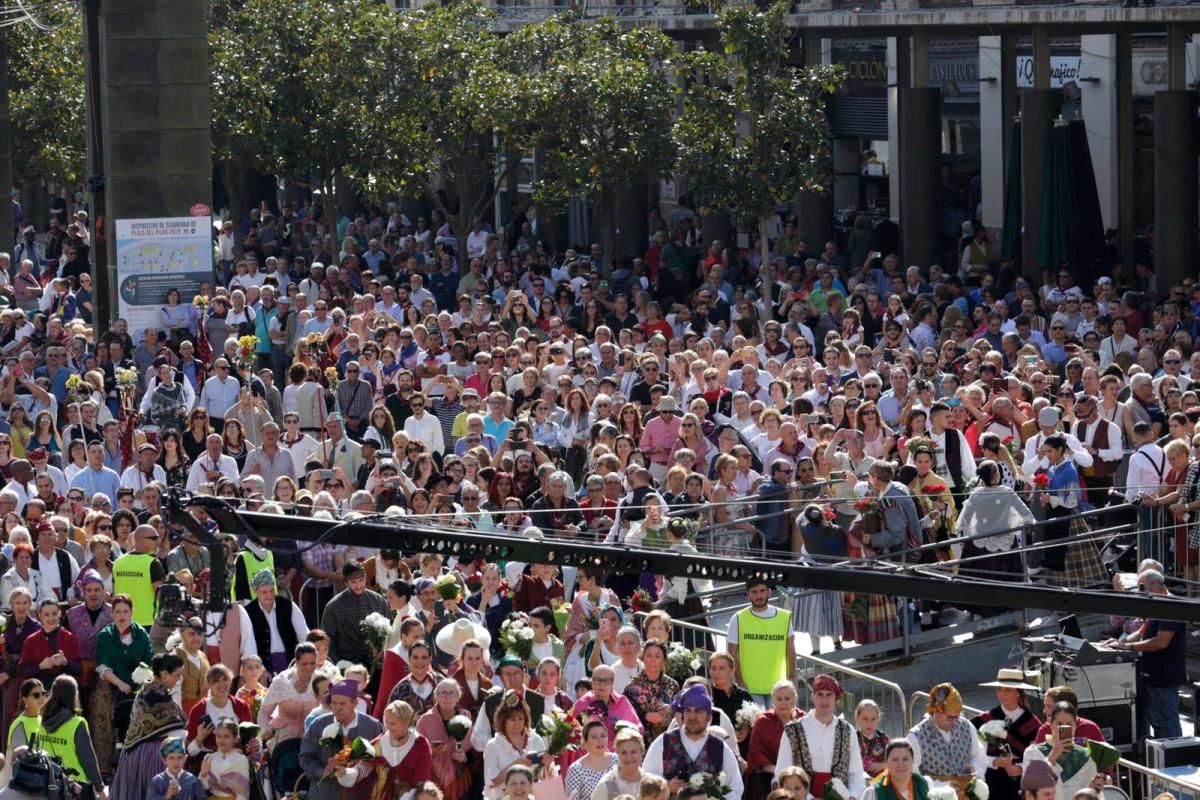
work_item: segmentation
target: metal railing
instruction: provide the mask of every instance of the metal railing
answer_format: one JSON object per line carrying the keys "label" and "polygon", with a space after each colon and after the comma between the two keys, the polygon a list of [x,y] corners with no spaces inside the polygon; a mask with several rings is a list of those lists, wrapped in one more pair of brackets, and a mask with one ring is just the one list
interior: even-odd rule
{"label": "metal railing", "polygon": [[[1114,769],[1113,780],[1114,785],[1119,788],[1132,800],[1149,800],[1167,792],[1176,800],[1185,800],[1196,797],[1200,792],[1200,780],[1196,776],[1197,770],[1193,766],[1174,768],[1168,768],[1169,771],[1153,769],[1122,758]],[[1177,771],[1185,774],[1171,774]]]}
{"label": "metal railing", "polygon": [[[842,685],[845,693],[840,703],[840,709],[851,721],[858,703],[869,698],[879,706],[881,716],[880,727],[891,736],[902,735],[907,728],[908,707],[902,687],[896,683],[816,656],[797,653],[796,658],[796,684],[799,708],[811,708],[811,680],[821,674],[833,675]],[[688,632],[691,636],[679,636],[682,640],[703,641],[705,637],[724,640],[725,632],[709,626],[672,620],[673,628],[680,633]],[[693,647],[707,656],[713,651],[703,647]]]}

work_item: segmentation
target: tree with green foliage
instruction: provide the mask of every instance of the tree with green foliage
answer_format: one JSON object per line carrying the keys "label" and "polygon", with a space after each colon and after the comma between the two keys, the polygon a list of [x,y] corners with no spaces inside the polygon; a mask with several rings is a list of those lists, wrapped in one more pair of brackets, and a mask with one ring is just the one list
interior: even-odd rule
{"label": "tree with green foliage", "polygon": [[82,181],[86,172],[86,118],[84,89],[81,15],[74,9],[57,12],[39,12],[39,21],[48,26],[66,23],[50,31],[40,31],[29,21],[5,29],[9,54],[8,68],[13,180],[19,186],[31,181],[48,180],[74,186]]}
{"label": "tree with green foliage", "polygon": [[591,200],[606,257],[616,252],[615,206],[618,190],[668,175],[675,157],[670,120],[675,110],[676,90],[669,71],[675,50],[672,40],[655,27],[623,28],[610,18],[584,22],[569,14],[520,29],[511,36],[514,50],[545,77],[561,109],[548,120],[553,124],[538,167],[533,200],[540,210],[560,210],[573,194]]}
{"label": "tree with green foliage", "polygon": [[754,5],[727,5],[719,10],[717,20],[722,52],[698,50],[684,56],[682,74],[687,83],[683,111],[675,125],[675,140],[679,149],[677,167],[686,175],[690,191],[708,206],[756,222],[763,258],[769,257],[768,225],[775,208],[788,203],[799,193],[824,191],[830,176],[830,136],[824,109],[826,96],[835,91],[841,80],[841,69],[833,66],[795,67],[790,62],[794,30],[787,25],[788,0],[778,0],[764,9]]}

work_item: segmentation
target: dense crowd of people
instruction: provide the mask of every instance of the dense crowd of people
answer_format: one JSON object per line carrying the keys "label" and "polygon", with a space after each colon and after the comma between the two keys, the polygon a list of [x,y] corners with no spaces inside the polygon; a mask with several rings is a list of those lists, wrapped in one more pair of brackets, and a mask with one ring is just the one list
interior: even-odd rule
{"label": "dense crowd of people", "polygon": [[[198,502],[186,511],[224,545],[215,554],[165,510],[168,490],[215,496],[245,510],[334,521],[370,514],[410,525],[767,559],[922,563],[957,575],[1075,587],[1106,586],[1117,559],[1135,562],[1138,588],[1165,595],[1171,579],[1200,577],[1200,383],[1200,287],[1189,281],[1160,292],[1143,270],[1121,287],[1108,275],[1082,285],[1067,267],[1038,284],[987,257],[985,232],[965,232],[959,265],[903,268],[897,256],[829,242],[812,251],[790,223],[773,238],[769,259],[702,239],[688,207],[651,219],[652,237],[640,258],[546,249],[528,219],[456,235],[438,214],[412,221],[396,205],[326,224],[312,204],[225,222],[214,233],[214,280],[165,295],[156,325],[93,328],[87,211],[55,217],[43,238],[27,228],[14,255],[0,254],[0,475],[0,606],[4,611],[1,738],[10,762],[34,742],[57,757],[88,795],[120,799],[284,796],[304,785],[311,800],[346,797],[405,800],[742,797],[923,800],[935,784],[978,799],[976,776],[1006,799],[1053,789],[1060,800],[1104,785],[1076,737],[1093,738],[1068,688],[1046,694],[1047,739],[1020,674],[996,682],[1008,741],[982,747],[953,686],[934,687],[927,719],[889,743],[871,702],[844,709],[842,687],[829,675],[812,681],[808,713],[797,705],[794,635],[864,645],[896,641],[902,625],[937,626],[949,608],[848,591],[802,592],[784,607],[770,604],[772,587],[753,580],[720,645],[704,625],[709,579],[451,559],[428,553],[295,543],[221,530]],[[1115,645],[1142,652],[1138,710],[1147,733],[1176,730],[1187,630],[1180,624],[1120,620]],[[228,608],[163,619],[157,600],[168,582],[199,598],[229,597]],[[1116,553],[1090,522],[1101,508],[1140,526],[1134,549]],[[213,585],[212,557],[223,558],[225,585]]]}

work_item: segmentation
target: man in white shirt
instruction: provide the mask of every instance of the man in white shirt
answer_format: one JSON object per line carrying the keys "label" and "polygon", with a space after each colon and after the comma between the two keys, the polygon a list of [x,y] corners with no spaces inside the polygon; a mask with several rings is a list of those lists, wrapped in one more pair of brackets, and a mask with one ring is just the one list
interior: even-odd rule
{"label": "man in white shirt", "polygon": [[[930,430],[929,436],[937,446],[937,464],[934,471],[940,476],[949,477],[953,492],[962,493],[967,485],[976,476],[976,464],[971,450],[962,432],[950,426],[950,409],[944,402],[934,402],[929,412]],[[909,460],[911,464],[911,454]]]}
{"label": "man in white shirt", "polygon": [[231,457],[222,453],[223,445],[223,439],[219,434],[213,433],[206,438],[206,453],[198,458],[191,467],[186,485],[188,491],[197,492],[202,484],[215,484],[220,478],[224,477],[236,483],[240,480],[236,461]]}
{"label": "man in white shirt", "polygon": [[1161,537],[1154,535],[1155,520],[1154,515],[1156,498],[1168,472],[1169,464],[1163,449],[1156,443],[1152,423],[1138,420],[1133,426],[1134,453],[1130,456],[1126,480],[1125,499],[1128,503],[1141,502],[1138,515],[1142,541],[1140,551],[1143,558],[1161,559]]}
{"label": "man in white shirt", "polygon": [[16,512],[23,515],[30,498],[29,484],[34,479],[34,472],[29,462],[23,459],[17,459],[12,462],[11,471],[12,478],[2,489],[16,495],[18,501]]}
{"label": "man in white shirt", "polygon": [[1066,441],[1072,458],[1079,467],[1091,467],[1093,463],[1093,455],[1082,446],[1078,438],[1069,432],[1059,431],[1060,414],[1057,408],[1047,406],[1038,412],[1039,433],[1026,441],[1022,469],[1027,476],[1031,476],[1039,469],[1049,469],[1049,461],[1042,449],[1046,438],[1052,435],[1062,435]]}
{"label": "man in white shirt", "polygon": [[[158,453],[157,446],[149,442],[145,442],[138,447],[136,462],[124,470],[121,476],[121,487],[133,489],[135,497],[139,497],[145,486],[156,481],[164,485],[167,483],[166,473],[162,466],[155,463]],[[141,506],[140,500],[135,503]]]}
{"label": "man in white shirt", "polygon": [[466,252],[468,259],[478,258],[482,257],[486,248],[487,239],[489,234],[483,228],[481,219],[476,216],[472,230],[468,234],[466,240]]}
{"label": "man in white shirt", "polygon": [[197,403],[198,407],[206,408],[214,431],[220,434],[223,430],[225,414],[238,402],[241,383],[230,375],[229,361],[224,357],[218,357],[214,364],[215,375],[206,380]]}
{"label": "man in white shirt", "polygon": [[973,725],[962,716],[963,702],[960,694],[949,682],[932,687],[928,704],[928,714],[906,734],[913,751],[913,770],[935,780],[964,786],[971,776],[983,776],[996,759],[990,759]]}
{"label": "man in white shirt", "polygon": [[[811,684],[813,708],[805,717],[785,725],[775,766],[776,773],[789,766],[801,766],[811,777],[811,789],[815,798],[823,795],[825,785],[832,779],[838,779],[848,788],[850,798],[860,797],[865,788],[865,773],[859,748],[852,746],[858,737],[852,725],[836,712],[837,704],[843,693],[842,687],[834,677],[825,674],[814,677]],[[839,739],[849,740],[848,763],[835,763]]]}
{"label": "man in white shirt", "polygon": [[[269,569],[263,569],[251,578],[251,585],[256,595],[255,601],[237,607],[240,619],[241,641],[240,652],[243,659],[252,655],[259,656],[270,675],[279,675],[287,669],[296,645],[306,639],[309,629],[299,606],[286,598],[277,597],[275,576]],[[265,648],[270,652],[261,652]]]}
{"label": "man in white shirt", "polygon": [[[673,796],[686,786],[692,773],[701,767],[697,762],[708,764],[709,774],[715,782],[723,772],[729,789],[723,796],[728,800],[741,800],[744,788],[737,758],[725,740],[710,731],[712,716],[712,700],[705,686],[694,684],[681,691],[672,704],[672,711],[683,715],[682,727],[667,732],[654,740],[647,751],[643,765],[645,772],[666,778]],[[712,763],[718,760],[710,756],[719,752],[720,764]]]}
{"label": "man in white shirt", "polygon": [[1100,362],[1099,366],[1102,370],[1109,365],[1120,352],[1127,352],[1132,356],[1136,354],[1137,346],[1137,341],[1135,337],[1126,335],[1127,323],[1124,317],[1114,316],[1110,323],[1112,334],[1102,340],[1099,348]]}
{"label": "man in white shirt", "polygon": [[80,572],[79,563],[67,551],[57,547],[58,535],[49,519],[42,519],[36,525],[33,533],[36,537],[36,556],[33,566],[41,575],[41,585],[45,597],[49,597],[51,591],[60,602],[76,597],[73,585]]}

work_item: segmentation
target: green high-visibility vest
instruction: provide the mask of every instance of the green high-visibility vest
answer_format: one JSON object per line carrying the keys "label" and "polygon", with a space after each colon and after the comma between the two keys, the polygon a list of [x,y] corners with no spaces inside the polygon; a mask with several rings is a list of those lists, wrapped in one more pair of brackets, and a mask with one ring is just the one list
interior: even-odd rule
{"label": "green high-visibility vest", "polygon": [[771,618],[762,618],[755,615],[749,607],[737,613],[738,627],[738,656],[740,673],[747,690],[752,694],[770,694],[777,682],[787,677],[787,642],[791,634],[791,613],[778,608]]}
{"label": "green high-visibility vest", "polygon": [[87,730],[87,724],[83,717],[76,715],[54,732],[42,731],[41,736],[41,742],[45,750],[49,755],[58,757],[68,774],[73,776],[77,781],[86,782],[86,777],[75,746],[75,737],[76,731],[81,725]]}
{"label": "green high-visibility vest", "polygon": [[238,598],[236,594],[236,572],[234,578],[230,583],[231,600],[236,601],[240,599],[244,600],[253,598],[255,593],[252,587],[251,583],[256,574],[265,568],[274,574],[274,560],[272,551],[267,550],[265,558],[261,559],[257,558],[251,550],[247,549],[238,554],[237,569],[246,569],[247,586],[251,587],[248,597]]}
{"label": "green high-visibility vest", "polygon": [[127,594],[133,600],[133,620],[148,629],[153,625],[156,612],[156,593],[152,580],[151,566],[156,559],[152,555],[137,553],[127,553],[116,560],[113,567],[113,594]]}
{"label": "green high-visibility vest", "polygon": [[10,726],[8,733],[8,741],[11,743],[18,727],[23,728],[25,733],[25,741],[27,745],[33,737],[44,733],[40,716],[30,716],[22,714],[14,719]]}

